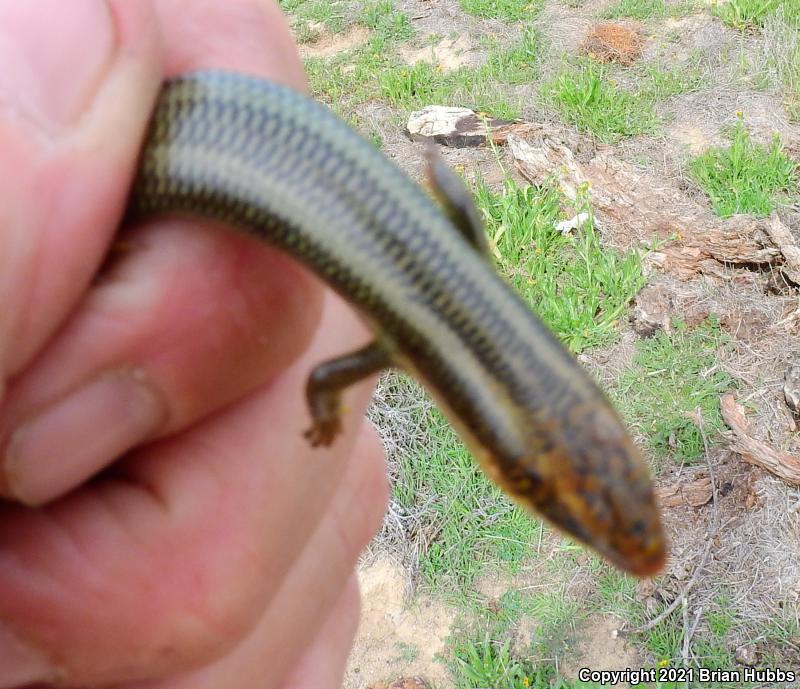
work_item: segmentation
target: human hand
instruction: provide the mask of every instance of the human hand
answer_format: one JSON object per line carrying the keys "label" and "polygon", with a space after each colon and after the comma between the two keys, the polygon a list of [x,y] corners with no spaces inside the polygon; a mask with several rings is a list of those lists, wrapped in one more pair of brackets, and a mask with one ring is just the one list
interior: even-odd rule
{"label": "human hand", "polygon": [[289,260],[247,238],[190,221],[152,222],[121,237],[113,263],[92,283],[117,226],[148,114],[163,76],[204,67],[236,69],[302,87],[302,71],[276,4],[262,0],[106,0],[0,0],[0,52],[5,68],[0,76],[0,186],[5,194],[3,233],[0,239],[0,390],[0,494],[36,508],[6,502],[0,505],[0,688],[61,684],[169,689],[338,686],[357,617],[354,560],[379,523],[387,493],[378,440],[362,419],[370,388],[360,384],[348,393],[345,430],[331,449],[310,449],[301,434],[309,423],[302,392],[311,366],[361,345],[368,337],[346,307]]}

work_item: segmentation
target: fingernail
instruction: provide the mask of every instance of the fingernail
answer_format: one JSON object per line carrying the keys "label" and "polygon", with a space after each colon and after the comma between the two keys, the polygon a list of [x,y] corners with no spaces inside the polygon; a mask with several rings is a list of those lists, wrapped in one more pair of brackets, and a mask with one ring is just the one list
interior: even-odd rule
{"label": "fingernail", "polygon": [[115,32],[112,14],[103,0],[24,0],[0,0],[0,100],[4,106],[18,110],[44,124],[68,124],[76,119],[89,104],[114,53]]}
{"label": "fingernail", "polygon": [[23,644],[16,637],[0,626],[0,689],[11,689],[41,682],[51,682],[56,680],[59,672],[51,666],[46,657]]}
{"label": "fingernail", "polygon": [[152,435],[163,424],[166,414],[162,400],[146,384],[141,371],[119,370],[102,374],[44,410],[12,433],[4,458],[5,487],[11,497],[30,505],[39,505],[72,489],[104,467],[111,461]]}

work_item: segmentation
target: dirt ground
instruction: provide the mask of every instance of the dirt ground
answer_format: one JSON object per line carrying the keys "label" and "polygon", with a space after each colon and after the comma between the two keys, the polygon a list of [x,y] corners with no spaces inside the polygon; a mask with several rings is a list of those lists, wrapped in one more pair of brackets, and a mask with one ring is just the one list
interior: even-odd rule
{"label": "dirt ground", "polygon": [[[740,383],[735,398],[746,407],[752,435],[788,453],[800,453],[796,420],[783,401],[783,372],[800,357],[800,303],[796,289],[774,289],[776,264],[728,261],[719,252],[696,259],[709,228],[727,229],[712,217],[704,197],[683,178],[686,156],[725,142],[722,132],[742,112],[754,139],[767,144],[776,131],[790,154],[800,161],[800,127],[789,121],[778,95],[770,89],[747,88],[735,71],[742,55],[756,61],[761,49],[758,35],[743,38],[705,12],[683,18],[654,20],[643,34],[640,59],[658,57],[672,64],[694,49],[702,51],[704,68],[715,74],[709,88],[671,98],[661,106],[671,117],[659,135],[635,137],[614,146],[601,146],[559,123],[553,114],[542,111],[532,98],[522,117],[544,125],[575,154],[586,176],[598,175],[601,227],[605,241],[621,249],[678,232],[663,260],[651,263],[648,285],[636,300],[648,310],[698,323],[713,312],[735,344],[718,363]],[[715,499],[699,506],[681,504],[663,509],[673,552],[666,572],[641,590],[642,601],[671,601],[688,587],[688,617],[711,602],[722,582],[739,617],[748,623],[730,633],[731,643],[759,645],[753,631],[789,610],[800,618],[800,491],[745,462],[723,442],[711,448],[707,465],[669,468],[656,477],[657,486],[667,487],[713,474]],[[457,611],[425,594],[406,599],[407,576],[386,552],[371,558],[360,571],[364,606],[360,630],[347,672],[345,688],[356,689],[401,676],[421,675],[442,688],[449,686],[443,664],[437,660]],[[456,0],[397,0],[394,5],[409,16],[420,38],[403,53],[410,62],[435,59],[446,69],[482,62],[481,36],[492,35],[509,41],[509,27],[500,21],[473,19],[459,10]],[[624,621],[608,616],[593,616],[576,628],[569,658],[562,658],[560,669],[569,678],[582,666],[602,668],[638,667],[645,661],[626,639],[611,634]],[[576,53],[608,1],[591,0],[576,8],[551,0],[536,23],[552,45]],[[385,106],[369,102],[358,114],[381,135],[383,150],[414,177],[421,178],[420,146],[410,143]],[[630,359],[636,337],[630,325],[615,346],[581,357],[601,381],[613,379]],[[479,148],[443,150],[448,163],[478,172],[491,183],[503,179],[494,151]],[[632,207],[629,217],[602,216],[602,184],[620,183],[620,194],[630,194]],[[306,48],[306,54],[331,54],[366,40],[361,28]],[[788,667],[800,668],[800,638],[792,638],[781,649],[768,649]],[[800,244],[800,208],[784,209],[781,218]],[[525,587],[531,574],[501,583],[489,577],[480,586]],[[504,169],[517,173],[508,149],[502,153]],[[433,50],[426,36],[438,35]]]}

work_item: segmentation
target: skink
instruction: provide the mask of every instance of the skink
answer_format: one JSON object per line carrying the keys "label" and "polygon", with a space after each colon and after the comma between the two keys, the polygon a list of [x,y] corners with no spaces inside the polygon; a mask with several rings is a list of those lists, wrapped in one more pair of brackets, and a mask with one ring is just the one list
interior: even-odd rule
{"label": "skink", "polygon": [[307,395],[313,423],[306,436],[316,445],[332,443],[339,429],[341,389],[385,367],[399,367],[417,377],[433,395],[488,475],[516,500],[629,572],[642,576],[656,573],[664,564],[666,547],[647,467],[603,393],[492,267],[477,216],[456,176],[434,161],[431,168],[441,207],[376,149],[323,106],[290,89],[253,77],[223,72],[196,72],[167,82],[158,100],[143,148],[129,206],[128,220],[167,214],[211,217],[271,244],[303,263],[355,307],[376,335],[371,345],[318,366],[309,376]]}

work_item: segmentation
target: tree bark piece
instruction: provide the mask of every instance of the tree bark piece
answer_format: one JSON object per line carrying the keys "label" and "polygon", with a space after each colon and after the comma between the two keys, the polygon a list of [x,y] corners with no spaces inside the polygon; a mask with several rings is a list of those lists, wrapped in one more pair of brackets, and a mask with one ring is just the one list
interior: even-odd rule
{"label": "tree bark piece", "polygon": [[510,135],[527,136],[540,127],[536,124],[525,122],[517,122],[481,116],[469,108],[431,105],[410,114],[406,129],[406,133],[412,141],[433,141],[441,145],[458,148],[483,146],[489,140],[498,145],[504,145]]}
{"label": "tree bark piece", "polygon": [[726,434],[730,441],[730,448],[740,455],[744,461],[767,470],[784,481],[796,486],[800,486],[800,457],[777,449],[766,443],[753,438],[749,433],[749,423],[745,417],[743,407],[737,404],[734,397],[731,393],[727,393],[721,397],[721,413],[726,424],[730,427],[732,432]]}
{"label": "tree bark piece", "polygon": [[766,224],[766,230],[773,243],[778,247],[784,258],[785,263],[781,270],[790,281],[796,284],[800,284],[800,249],[795,242],[793,237],[790,231],[777,215],[773,214]]}
{"label": "tree bark piece", "polygon": [[509,135],[508,142],[520,174],[536,185],[555,177],[566,197],[575,200],[581,187],[586,190],[595,215],[605,235],[616,245],[625,248],[657,238],[666,241],[659,251],[650,253],[649,263],[686,280],[700,273],[725,278],[727,266],[765,267],[784,264],[800,278],[800,249],[792,241],[790,233],[775,215],[765,220],[742,214],[723,219],[714,215],[708,207],[689,197],[685,192],[658,179],[650,173],[617,157],[609,146],[598,146],[586,160],[579,160],[555,127],[542,127],[523,139]]}
{"label": "tree bark piece", "polygon": [[660,505],[664,507],[676,507],[684,505],[689,505],[693,507],[699,507],[709,502],[712,498],[713,487],[709,476],[700,476],[691,481],[679,482],[655,489]]}

